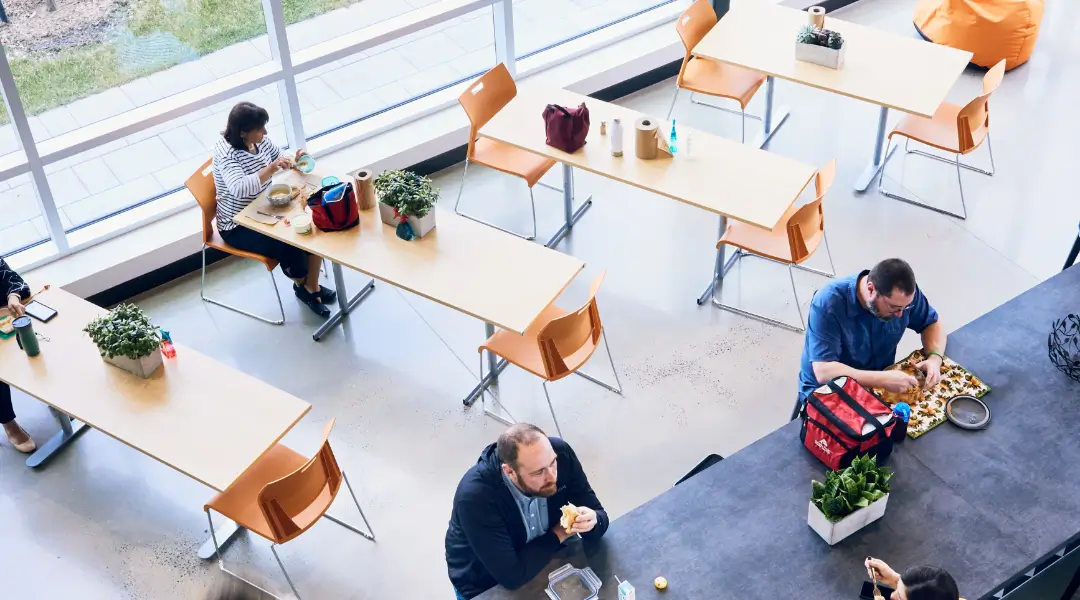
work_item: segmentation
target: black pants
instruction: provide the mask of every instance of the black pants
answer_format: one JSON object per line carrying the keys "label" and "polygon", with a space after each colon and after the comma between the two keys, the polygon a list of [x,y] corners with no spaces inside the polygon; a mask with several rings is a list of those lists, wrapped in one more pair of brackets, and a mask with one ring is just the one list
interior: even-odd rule
{"label": "black pants", "polygon": [[308,260],[309,254],[295,247],[265,235],[253,230],[238,226],[233,229],[221,232],[222,237],[227,243],[235,248],[269,257],[278,261],[283,273],[291,279],[305,279],[308,274]]}
{"label": "black pants", "polygon": [[0,424],[5,424],[15,420],[15,415],[12,404],[10,387],[6,384],[0,382]]}

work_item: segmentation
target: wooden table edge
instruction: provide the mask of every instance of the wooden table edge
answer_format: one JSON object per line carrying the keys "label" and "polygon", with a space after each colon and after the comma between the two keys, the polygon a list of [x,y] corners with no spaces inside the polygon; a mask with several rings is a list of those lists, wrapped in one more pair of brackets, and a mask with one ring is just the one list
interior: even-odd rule
{"label": "wooden table edge", "polygon": [[[497,321],[490,321],[471,312],[452,305],[407,286],[391,281],[358,267],[344,263],[339,263],[333,258],[322,253],[293,245],[287,240],[261,229],[262,226],[271,229],[281,224],[271,225],[256,222],[243,214],[249,209],[245,208],[232,220],[237,224],[259,232],[265,233],[272,238],[335,263],[342,265],[387,284],[406,291],[473,318],[519,335],[524,335],[524,333],[540,315],[539,312],[525,327],[520,330]],[[584,269],[585,262],[571,255],[563,255],[574,259],[578,264],[574,273],[562,286],[559,292],[545,304],[544,309],[552,305],[569,285]]]}
{"label": "wooden table edge", "polygon": [[[776,223],[767,226],[753,221],[742,219],[736,216],[717,211],[711,208],[646,187],[620,177],[615,177],[585,166],[567,163],[560,159],[540,154],[530,148],[486,134],[481,127],[478,135],[485,138],[512,146],[518,149],[554,160],[562,164],[567,164],[612,181],[616,181],[659,196],[718,215],[769,231],[773,231],[784,213],[780,215]],[[816,167],[788,157],[777,154],[777,156],[791,160],[810,168],[810,173],[798,192],[785,207],[785,213],[796,202],[818,171]],[[700,132],[704,135],[712,135],[705,132]],[[749,146],[746,150],[753,150]],[[645,160],[635,158],[635,160]]]}
{"label": "wooden table edge", "polygon": [[[151,454],[141,449],[84,419],[79,415],[35,395],[17,385],[0,378],[0,381],[39,401],[58,411],[70,416],[98,432],[102,433],[147,457],[176,471],[214,490],[221,492],[228,488],[245,472],[261,459],[287,435],[303,417],[309,413],[312,407],[310,403],[302,400],[306,405],[304,409],[274,441],[260,453],[258,457],[242,471],[235,476],[225,488],[219,488],[215,485]],[[178,354],[182,346],[177,346]]]}

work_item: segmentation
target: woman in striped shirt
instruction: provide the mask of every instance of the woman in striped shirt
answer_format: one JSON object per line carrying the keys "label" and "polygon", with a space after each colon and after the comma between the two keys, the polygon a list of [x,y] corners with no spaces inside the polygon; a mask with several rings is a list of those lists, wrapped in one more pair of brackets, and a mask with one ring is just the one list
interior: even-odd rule
{"label": "woman in striped shirt", "polygon": [[293,167],[303,152],[299,148],[294,156],[283,155],[278,148],[267,136],[266,125],[270,118],[266,110],[249,102],[240,102],[231,109],[225,130],[214,147],[213,174],[217,192],[217,226],[224,240],[235,248],[269,257],[278,261],[283,273],[294,282],[293,288],[295,295],[317,314],[324,317],[329,316],[331,310],[325,305],[335,301],[336,292],[319,284],[321,258],[253,230],[238,226],[232,219],[268,187],[274,173]]}

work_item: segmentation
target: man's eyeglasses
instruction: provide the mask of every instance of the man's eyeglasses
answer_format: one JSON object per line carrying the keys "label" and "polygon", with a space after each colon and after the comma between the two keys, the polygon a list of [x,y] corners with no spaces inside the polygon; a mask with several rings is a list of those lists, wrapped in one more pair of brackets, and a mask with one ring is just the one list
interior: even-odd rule
{"label": "man's eyeglasses", "polygon": [[904,312],[914,307],[914,302],[902,307],[898,307],[888,302],[883,300],[883,302],[891,313]]}

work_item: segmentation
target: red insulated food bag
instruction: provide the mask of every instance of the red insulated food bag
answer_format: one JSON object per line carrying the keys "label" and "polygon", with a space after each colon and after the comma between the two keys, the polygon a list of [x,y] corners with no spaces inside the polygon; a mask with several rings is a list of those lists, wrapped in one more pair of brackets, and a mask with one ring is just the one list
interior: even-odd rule
{"label": "red insulated food bag", "polygon": [[585,103],[581,103],[577,108],[567,108],[554,104],[548,104],[542,114],[545,124],[547,144],[568,153],[574,153],[585,145],[590,126],[590,115]]}
{"label": "red insulated food bag", "polygon": [[891,436],[896,422],[891,407],[880,398],[852,378],[841,377],[829,382],[809,395],[801,414],[802,424],[800,435],[804,445],[811,453],[833,470],[838,470],[849,466],[854,458],[861,455],[876,456],[878,465],[884,464],[891,453],[893,444]]}

